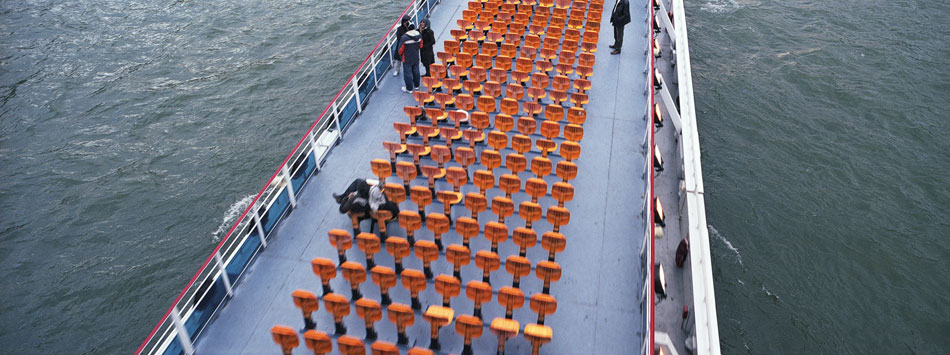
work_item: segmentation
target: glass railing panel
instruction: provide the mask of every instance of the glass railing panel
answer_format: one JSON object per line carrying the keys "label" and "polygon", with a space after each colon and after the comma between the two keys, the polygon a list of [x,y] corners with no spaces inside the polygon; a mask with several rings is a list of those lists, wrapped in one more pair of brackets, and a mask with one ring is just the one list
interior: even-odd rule
{"label": "glass railing panel", "polygon": [[346,101],[346,102],[341,108],[339,116],[340,122],[341,127],[347,127],[348,125],[355,116],[357,112],[356,104],[355,100],[351,99]]}

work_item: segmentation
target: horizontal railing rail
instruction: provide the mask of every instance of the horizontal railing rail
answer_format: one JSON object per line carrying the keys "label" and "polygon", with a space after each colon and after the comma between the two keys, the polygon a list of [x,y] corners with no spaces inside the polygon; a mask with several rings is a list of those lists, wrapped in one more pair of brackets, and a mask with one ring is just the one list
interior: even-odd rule
{"label": "horizontal railing rail", "polygon": [[193,343],[217,310],[224,306],[233,293],[232,289],[256,255],[266,246],[269,235],[275,230],[278,222],[295,207],[297,196],[309,178],[320,170],[323,162],[334,145],[343,139],[344,132],[362,111],[371,95],[394,62],[392,55],[396,43],[395,30],[402,16],[409,15],[414,23],[428,16],[438,0],[413,0],[402,13],[341,88],[263,187],[202,264],[138,348],[135,354],[194,354]]}
{"label": "horizontal railing rail", "polygon": [[[669,11],[665,0],[651,0],[650,34],[654,27],[665,29],[669,36],[668,47],[674,54],[669,58],[676,71],[675,83],[678,87],[677,102],[673,98],[666,80],[654,67],[650,69],[659,90],[651,90],[651,107],[658,107],[653,101],[653,92],[658,92],[662,101],[663,114],[673,123],[678,151],[681,155],[683,174],[678,196],[680,200],[677,206],[681,222],[681,234],[690,241],[689,268],[693,305],[693,331],[696,353],[717,355],[721,353],[719,341],[718,324],[704,199],[700,149],[693,91],[685,12],[683,0],[669,0],[673,11]],[[655,13],[652,9],[658,9],[660,13]],[[651,46],[653,46],[653,36],[651,35]],[[666,337],[663,342],[671,341]]]}

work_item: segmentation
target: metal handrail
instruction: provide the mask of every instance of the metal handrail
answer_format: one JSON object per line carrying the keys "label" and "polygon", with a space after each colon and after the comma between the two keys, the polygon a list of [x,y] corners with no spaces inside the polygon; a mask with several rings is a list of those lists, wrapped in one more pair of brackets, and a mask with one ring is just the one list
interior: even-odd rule
{"label": "metal handrail", "polygon": [[[428,16],[437,0],[412,0],[369,54],[360,64],[274,173],[185,286],[159,321],[137,349],[135,353],[163,353],[171,344],[177,335],[184,353],[193,353],[191,340],[196,338],[206,323],[199,324],[192,335],[185,326],[199,305],[209,296],[219,280],[224,284],[230,298],[232,283],[236,281],[260,250],[266,246],[267,237],[273,229],[265,232],[261,220],[265,216],[269,216],[276,204],[280,204],[271,226],[275,225],[295,204],[295,199],[308,178],[321,168],[322,162],[334,144],[342,138],[343,132],[358,115],[370,94],[376,89],[382,77],[377,68],[386,61],[388,65],[382,72],[386,71],[394,64],[390,52],[396,40],[394,34],[401,18],[411,11],[410,18],[417,23],[422,10]],[[235,279],[230,279],[228,268],[256,233],[261,243],[254,249],[243,265],[237,264],[240,268]],[[356,112],[343,123],[341,117],[355,101]],[[205,321],[225,303],[223,298],[205,317]],[[298,188],[294,188],[294,177],[302,178]],[[279,200],[286,196],[289,200],[289,206]],[[316,165],[308,169],[308,161]],[[365,86],[365,96],[359,91]]]}
{"label": "metal handrail", "polygon": [[716,355],[720,353],[718,326],[708,232],[706,220],[699,141],[693,93],[686,20],[683,0],[672,0],[675,27],[673,29],[676,46],[677,73],[680,102],[679,112],[683,122],[681,143],[683,156],[686,203],[686,213],[691,250],[690,259],[696,332],[696,345],[699,353]]}
{"label": "metal handrail", "polygon": [[[681,203],[677,204],[681,218],[685,217],[686,225],[686,236],[691,247],[689,254],[689,268],[691,275],[696,353],[720,355],[720,349],[708,233],[705,211],[700,154],[687,36],[687,30],[683,0],[671,0],[673,19],[669,18],[664,1],[653,0],[662,12],[658,17],[650,6],[650,40],[652,45],[652,26],[655,21],[670,34],[671,46],[675,53],[676,81],[679,91],[679,108],[674,102],[662,74],[655,79],[661,84],[660,92],[663,102],[666,115],[673,124],[683,165],[683,179],[680,194]],[[651,64],[651,75],[658,75]],[[651,108],[653,104],[653,90],[651,90]]]}
{"label": "metal handrail", "polygon": [[[649,207],[644,225],[650,230],[646,233],[649,237],[649,263],[647,267],[650,282],[644,286],[649,296],[649,309],[647,313],[647,322],[649,326],[649,330],[645,344],[649,344],[648,352],[652,355],[655,347],[655,300],[653,296],[654,274],[654,252],[655,232],[654,219],[655,203],[653,163],[655,149],[654,128],[655,112],[654,108],[655,92],[652,87],[654,79],[655,67],[655,58],[651,50],[647,50],[649,65],[646,84],[649,94],[648,107],[646,108],[648,117],[646,127],[649,131],[649,167],[647,171],[649,182]],[[654,7],[649,2],[647,6],[649,14],[646,29],[649,39],[647,45],[651,49],[654,39],[654,33],[652,27],[654,15]]]}

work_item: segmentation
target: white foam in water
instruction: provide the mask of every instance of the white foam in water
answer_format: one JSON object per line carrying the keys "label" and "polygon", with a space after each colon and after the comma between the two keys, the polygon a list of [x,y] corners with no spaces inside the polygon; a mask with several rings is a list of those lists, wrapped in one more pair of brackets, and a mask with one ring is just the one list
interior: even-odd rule
{"label": "white foam in water", "polygon": [[701,10],[713,13],[726,13],[735,11],[740,8],[745,7],[737,0],[710,0],[700,6]]}
{"label": "white foam in water", "polygon": [[215,242],[219,241],[223,234],[227,232],[236,219],[247,207],[253,200],[255,195],[252,194],[240,199],[229,207],[224,216],[221,223],[212,234],[212,238]]}
{"label": "white foam in water", "polygon": [[735,253],[737,259],[740,265],[744,266],[742,261],[742,257],[738,249],[733,246],[730,241],[729,241],[723,236],[711,225],[707,225],[710,235],[714,236],[719,240],[730,250]]}

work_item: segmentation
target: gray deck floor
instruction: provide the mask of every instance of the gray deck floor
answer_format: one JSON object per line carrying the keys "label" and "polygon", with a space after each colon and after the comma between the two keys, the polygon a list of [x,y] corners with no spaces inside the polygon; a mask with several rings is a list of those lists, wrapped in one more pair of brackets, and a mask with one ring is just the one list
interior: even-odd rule
{"label": "gray deck floor", "polygon": [[[646,99],[643,94],[646,39],[637,19],[645,19],[645,7],[637,5],[630,6],[635,23],[626,27],[624,54],[611,56],[607,46],[612,43],[608,4],[605,10],[591,89],[577,178],[571,182],[576,188],[575,199],[565,205],[571,210],[571,223],[560,230],[568,238],[567,249],[555,259],[564,268],[561,280],[552,284],[551,293],[558,301],[558,310],[544,322],[553,329],[553,341],[542,347],[541,354],[632,354],[640,349],[642,334],[639,306],[639,250],[644,226],[639,216],[645,182],[641,172],[645,158],[639,141],[646,126],[644,119]],[[289,294],[296,289],[305,289],[320,293],[320,280],[311,270],[310,260],[316,256],[336,260],[336,251],[329,245],[327,233],[331,228],[351,229],[348,218],[338,213],[330,193],[342,191],[354,178],[371,176],[369,161],[375,158],[389,159],[379,142],[398,138],[391,125],[395,120],[406,120],[401,107],[416,104],[411,95],[400,92],[401,79],[386,74],[380,89],[372,96],[366,109],[346,132],[344,141],[330,153],[323,170],[311,179],[300,194],[297,208],[279,224],[277,232],[240,281],[231,300],[213,319],[196,342],[197,353],[278,353],[268,330],[277,323],[301,329],[304,323]],[[467,2],[459,0],[444,0],[434,9],[431,19],[441,46]],[[441,328],[442,353],[460,353],[463,341],[451,325]],[[428,346],[430,326],[418,317],[416,323],[407,330],[411,346]],[[476,353],[492,353],[498,340],[487,330],[473,342]],[[396,329],[386,318],[376,323],[379,339],[396,343]],[[333,334],[333,319],[322,307],[314,315],[318,330]],[[353,312],[344,319],[350,335],[364,337],[363,321]],[[521,335],[508,341],[508,354],[530,353],[530,343]],[[494,299],[482,307],[486,324],[505,311]],[[527,298],[541,289],[540,281],[533,274],[522,279],[522,286]],[[513,314],[523,327],[537,319],[526,303]],[[470,314],[473,305],[463,294],[451,300],[457,314]],[[419,296],[424,306],[442,303],[431,283]],[[462,283],[481,277],[473,262],[462,269]],[[493,287],[511,282],[511,276],[502,268],[492,274]],[[394,301],[409,304],[409,293],[400,285],[390,290]],[[539,244],[527,252],[532,263],[545,259],[547,253]],[[365,296],[378,299],[378,288],[369,279],[360,286]],[[335,291],[348,297],[348,285],[340,276],[330,283]],[[502,260],[519,251],[510,240],[499,247]],[[432,264],[434,273],[451,273],[451,266],[443,258]],[[376,254],[376,264],[392,266],[393,262],[387,252]],[[472,240],[472,250],[488,249],[488,241],[481,237]],[[347,252],[349,260],[364,261],[364,254],[355,247]],[[421,268],[421,262],[413,255],[403,261],[407,268]],[[461,238],[453,232],[443,236],[445,244],[461,243]],[[539,235],[552,227],[543,220],[534,224]],[[390,224],[390,235],[405,235],[396,223]],[[508,222],[510,230],[523,222],[516,214]],[[431,233],[424,229],[417,232],[417,239],[431,239]],[[436,200],[427,210],[441,211],[442,205]],[[544,209],[555,202],[548,197],[540,200]],[[514,196],[515,204],[528,198],[523,192]],[[489,199],[503,192],[495,189],[488,192]],[[294,353],[309,353],[302,343]],[[414,209],[414,203],[406,201],[401,208]],[[489,210],[481,218],[494,218]],[[463,207],[457,206],[456,213],[467,212]],[[463,188],[463,193],[475,188],[470,185]]]}

